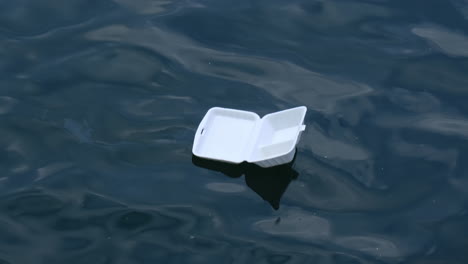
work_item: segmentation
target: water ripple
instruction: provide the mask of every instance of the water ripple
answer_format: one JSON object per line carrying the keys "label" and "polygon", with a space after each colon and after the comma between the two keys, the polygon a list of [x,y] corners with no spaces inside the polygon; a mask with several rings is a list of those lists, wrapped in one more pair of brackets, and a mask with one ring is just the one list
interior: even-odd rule
{"label": "water ripple", "polygon": [[443,28],[431,26],[420,26],[412,29],[413,33],[419,36],[427,39],[434,43],[441,51],[449,55],[456,56],[460,56],[464,57],[468,56],[468,37],[460,33],[454,32]]}
{"label": "water ripple", "polygon": [[[279,1],[172,0],[36,1],[1,1],[0,7],[0,263],[426,263],[466,263],[468,178],[467,151],[468,123],[467,88],[467,1],[339,1],[305,0]],[[249,110],[263,115],[297,105],[308,106],[307,125],[292,163],[266,170],[250,164],[230,165],[199,161],[191,152],[194,131],[209,107],[220,106]]]}

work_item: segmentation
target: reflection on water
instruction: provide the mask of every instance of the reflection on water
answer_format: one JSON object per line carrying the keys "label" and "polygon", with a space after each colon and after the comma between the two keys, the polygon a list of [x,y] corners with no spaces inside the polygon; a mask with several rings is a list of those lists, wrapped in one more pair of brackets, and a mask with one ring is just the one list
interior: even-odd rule
{"label": "reflection on water", "polygon": [[459,33],[453,32],[436,27],[430,27],[427,26],[423,27],[416,27],[412,29],[413,33],[419,36],[427,39],[431,41],[438,46],[441,50],[449,55],[456,56],[468,56],[468,37],[464,35]]}
{"label": "reflection on water", "polygon": [[[468,88],[468,2],[464,0],[365,1],[281,0],[238,1],[214,0],[70,0],[0,1],[0,263],[380,263],[466,263],[468,180]],[[190,152],[196,127],[209,107],[218,106],[254,111],[262,115],[298,105],[308,106],[307,128],[299,144],[294,164],[266,169],[247,164],[233,166],[198,160]]]}
{"label": "reflection on water", "polygon": [[[295,158],[289,163],[268,168],[263,168],[254,164],[243,163],[239,164],[232,164],[211,160],[203,159],[192,155],[192,163],[199,167],[220,172],[230,177],[235,178],[245,175],[245,184],[249,187],[272,206],[276,210],[278,210],[280,205],[280,200],[290,182],[298,177],[298,173],[292,168]],[[236,185],[232,183],[226,183],[222,184],[218,183],[211,183],[208,188],[223,192],[232,192],[243,191],[242,186]]]}

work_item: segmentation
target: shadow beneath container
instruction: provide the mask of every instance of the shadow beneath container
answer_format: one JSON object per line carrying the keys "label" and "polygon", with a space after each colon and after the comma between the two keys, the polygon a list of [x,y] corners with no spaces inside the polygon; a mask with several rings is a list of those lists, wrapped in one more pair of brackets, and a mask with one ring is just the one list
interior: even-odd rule
{"label": "shadow beneath container", "polygon": [[245,181],[248,187],[250,188],[271,205],[275,210],[279,209],[280,200],[290,182],[298,177],[298,174],[292,167],[296,157],[289,163],[268,168],[263,168],[257,165],[248,163],[234,164],[227,163],[200,158],[192,155],[192,162],[195,166],[211,170],[220,172],[232,178],[237,178],[245,174]]}

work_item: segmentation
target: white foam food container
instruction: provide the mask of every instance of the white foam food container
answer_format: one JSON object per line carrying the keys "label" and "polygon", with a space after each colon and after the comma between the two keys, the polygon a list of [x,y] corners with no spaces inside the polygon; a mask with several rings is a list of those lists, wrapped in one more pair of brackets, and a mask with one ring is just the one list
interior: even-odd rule
{"label": "white foam food container", "polygon": [[253,112],[217,107],[210,108],[200,123],[195,135],[192,151],[194,155],[203,158],[238,164],[246,161],[250,163],[254,163],[262,167],[270,167],[287,163],[293,160],[295,153],[295,148],[300,138],[301,133],[305,130],[304,120],[307,109],[305,106],[301,106],[269,114],[261,118],[257,114]]}

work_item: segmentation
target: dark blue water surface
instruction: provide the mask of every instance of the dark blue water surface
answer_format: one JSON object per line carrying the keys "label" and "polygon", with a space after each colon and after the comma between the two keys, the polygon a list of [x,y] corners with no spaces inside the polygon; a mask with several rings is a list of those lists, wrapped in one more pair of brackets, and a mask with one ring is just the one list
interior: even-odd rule
{"label": "dark blue water surface", "polygon": [[[468,263],[468,0],[272,0],[240,1],[226,0],[0,0],[0,263],[329,263]],[[302,104],[308,107],[306,126],[294,163],[267,170],[245,164],[238,166],[211,163],[192,157],[191,148],[196,127],[210,107],[217,106],[248,110],[262,115]]]}

